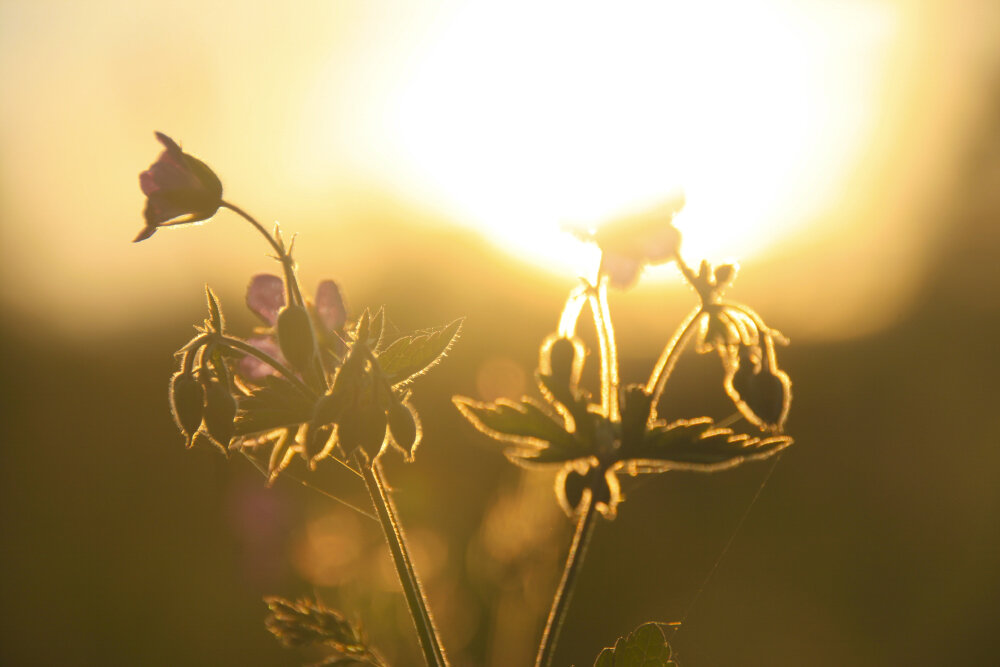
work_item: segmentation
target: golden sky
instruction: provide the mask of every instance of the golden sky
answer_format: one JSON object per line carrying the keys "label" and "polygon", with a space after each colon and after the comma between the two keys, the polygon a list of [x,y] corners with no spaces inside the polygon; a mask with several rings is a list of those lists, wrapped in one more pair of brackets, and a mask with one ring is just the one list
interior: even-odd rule
{"label": "golden sky", "polygon": [[[936,238],[947,231],[947,207],[958,164],[981,123],[986,81],[1000,61],[1000,8],[990,0],[941,3],[747,0],[690,3],[468,2],[72,2],[0,1],[0,297],[5,305],[78,336],[123,327],[191,298],[204,282],[243,285],[250,273],[266,269],[258,241],[228,216],[186,233],[170,232],[133,247],[143,204],[136,177],[159,153],[152,131],[166,132],[220,173],[228,199],[302,236],[302,261],[336,258],[338,277],[361,280],[382,245],[376,220],[381,215],[473,229],[538,270],[569,277],[592,269],[593,253],[561,230],[649,207],[679,188],[689,203],[679,218],[689,261],[740,259],[752,301],[793,334],[829,339],[876,329],[907,307]],[[373,222],[367,235],[336,233],[357,216]],[[671,274],[669,268],[653,272],[653,282]]]}

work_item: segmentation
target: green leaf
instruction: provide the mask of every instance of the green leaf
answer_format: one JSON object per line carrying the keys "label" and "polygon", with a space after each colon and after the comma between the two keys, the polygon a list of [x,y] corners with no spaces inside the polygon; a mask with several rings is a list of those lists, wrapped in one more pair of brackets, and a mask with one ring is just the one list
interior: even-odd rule
{"label": "green leaf", "polygon": [[671,650],[661,627],[656,623],[647,623],[640,626],[626,637],[619,638],[613,648],[604,648],[595,662],[594,667],[677,667],[677,663],[671,660]]}
{"label": "green leaf", "polygon": [[379,366],[390,383],[395,387],[408,383],[438,363],[450,348],[458,336],[464,318],[460,318],[445,326],[415,335],[399,338],[378,355]]}
{"label": "green leaf", "polygon": [[731,468],[748,461],[764,459],[782,450],[793,442],[792,438],[785,436],[759,437],[735,432],[728,428],[717,428],[709,417],[678,421],[670,424],[656,423],[646,433],[644,438],[621,453],[627,472],[662,472],[668,470],[691,470],[708,472]]}
{"label": "green leaf", "polygon": [[541,407],[530,399],[526,398],[516,402],[501,399],[495,403],[481,403],[468,398],[455,396],[453,402],[466,419],[480,431],[498,441],[515,445],[504,450],[507,456],[518,461],[528,463],[557,463],[585,457],[590,454],[575,437]]}
{"label": "green leaf", "polygon": [[297,387],[286,379],[276,376],[268,376],[261,387],[254,389],[249,396],[243,397],[239,402],[239,412],[236,419],[236,436],[242,436],[297,425],[311,420],[314,412],[314,400],[308,397]]}
{"label": "green leaf", "polygon": [[215,331],[221,333],[223,332],[224,322],[220,306],[217,298],[211,288],[206,285],[206,294],[209,312],[209,322]]}

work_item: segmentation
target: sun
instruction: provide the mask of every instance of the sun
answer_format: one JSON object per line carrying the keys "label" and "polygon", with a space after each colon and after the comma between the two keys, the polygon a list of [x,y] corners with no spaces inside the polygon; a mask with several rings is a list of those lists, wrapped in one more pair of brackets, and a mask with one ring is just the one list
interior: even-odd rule
{"label": "sun", "polygon": [[895,22],[891,8],[857,3],[732,0],[728,2],[639,3],[521,2],[443,5],[423,35],[396,54],[402,60],[375,113],[382,133],[380,162],[383,178],[456,220],[474,227],[513,253],[554,270],[585,272],[595,263],[595,251],[563,231],[567,225],[585,226],[652,207],[679,189],[685,192],[688,205],[675,221],[684,234],[685,254],[717,260],[753,258],[799,227],[814,220],[840,195],[876,124],[880,79],[886,68]]}

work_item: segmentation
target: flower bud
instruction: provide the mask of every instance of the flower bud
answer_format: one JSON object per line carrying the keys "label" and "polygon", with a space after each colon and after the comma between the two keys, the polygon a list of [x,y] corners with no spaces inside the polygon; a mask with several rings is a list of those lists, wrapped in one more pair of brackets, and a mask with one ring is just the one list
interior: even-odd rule
{"label": "flower bud", "polygon": [[345,411],[347,407],[348,399],[347,393],[344,388],[336,386],[316,402],[312,423],[316,425],[324,425],[338,422]]}
{"label": "flower bud", "polygon": [[228,446],[235,432],[235,427],[234,423],[237,411],[237,403],[227,384],[215,378],[211,378],[205,386],[205,400],[204,423],[209,435],[224,448]]}
{"label": "flower bud", "polygon": [[586,488],[587,474],[581,474],[577,469],[568,469],[565,473],[561,480],[557,480],[557,496],[565,512],[571,516],[577,512],[581,502],[584,489]]}
{"label": "flower bud", "polygon": [[407,459],[412,459],[420,434],[420,429],[413,411],[411,407],[405,403],[398,401],[393,401],[390,405],[388,412],[388,428],[394,444],[406,454]]}
{"label": "flower bud", "polygon": [[540,359],[540,369],[542,373],[551,377],[553,387],[566,388],[572,393],[578,384],[582,371],[585,354],[583,344],[579,339],[550,335],[542,344]]}
{"label": "flower bud", "polygon": [[176,424],[181,432],[188,439],[188,446],[191,446],[193,437],[201,424],[204,410],[205,394],[204,389],[191,373],[177,372],[171,378],[169,395],[171,411]]}
{"label": "flower bud", "polygon": [[782,428],[790,408],[791,394],[791,382],[787,374],[776,368],[772,368],[770,363],[764,363],[758,366],[741,351],[739,367],[726,379],[726,389],[740,411],[746,419],[760,428],[778,430]]}
{"label": "flower bud", "polygon": [[366,452],[370,458],[376,457],[380,452],[385,441],[387,421],[385,412],[372,403],[359,405],[357,410],[350,410],[342,416],[338,426],[338,441],[345,451],[349,455],[359,448]]}
{"label": "flower bud", "polygon": [[317,349],[315,337],[311,321],[307,311],[299,305],[285,306],[279,313],[277,321],[277,335],[280,348],[283,355],[296,369],[305,369],[311,366],[317,356]]}
{"label": "flower bud", "polygon": [[735,279],[737,271],[736,265],[732,264],[722,264],[714,268],[714,281],[717,287],[722,288],[726,287]]}

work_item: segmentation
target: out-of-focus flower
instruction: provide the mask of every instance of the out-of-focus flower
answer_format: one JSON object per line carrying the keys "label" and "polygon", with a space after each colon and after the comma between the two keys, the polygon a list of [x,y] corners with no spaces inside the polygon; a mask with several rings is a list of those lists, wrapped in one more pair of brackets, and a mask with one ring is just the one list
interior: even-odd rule
{"label": "out-of-focus flower", "polygon": [[161,226],[188,223],[206,220],[214,215],[222,203],[222,185],[218,177],[205,163],[182,151],[178,144],[163,133],[155,132],[156,137],[164,145],[164,150],[148,170],[140,174],[140,186],[147,199],[144,211],[145,226],[133,241],[138,242],[150,237]]}
{"label": "out-of-focus flower", "polygon": [[680,246],[681,234],[672,224],[673,216],[683,208],[685,201],[682,193],[650,211],[616,220],[605,224],[592,233],[578,232],[579,238],[595,243],[602,251],[600,274],[608,277],[611,285],[620,288],[630,287],[636,282],[645,266],[665,263],[673,258]]}
{"label": "out-of-focus flower", "polygon": [[[284,281],[278,276],[270,274],[258,274],[252,278],[247,288],[246,299],[247,306],[272,330],[276,327],[279,314],[286,302]],[[321,329],[319,338],[321,342],[335,338],[335,334],[341,330],[346,322],[346,309],[338,286],[333,280],[325,280],[319,284],[313,306],[316,321]],[[238,369],[241,376],[250,380],[258,380],[274,373],[274,369],[269,365],[247,354],[240,360]],[[287,363],[271,330],[248,339],[249,343],[282,363]]]}

